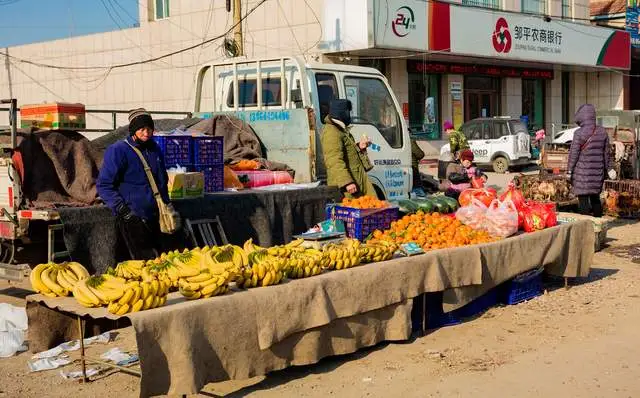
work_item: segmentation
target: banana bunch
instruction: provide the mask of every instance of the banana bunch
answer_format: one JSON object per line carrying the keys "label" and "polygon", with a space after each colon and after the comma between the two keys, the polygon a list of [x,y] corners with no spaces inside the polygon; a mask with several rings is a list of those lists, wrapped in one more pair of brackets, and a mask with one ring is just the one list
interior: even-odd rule
{"label": "banana bunch", "polygon": [[374,242],[368,242],[364,245],[360,247],[363,254],[362,259],[362,263],[368,263],[384,261],[391,259],[393,255],[398,248],[395,244],[389,242],[381,241]]}
{"label": "banana bunch", "polygon": [[323,252],[316,249],[307,249],[300,252],[293,252],[291,256],[287,261],[287,277],[292,278],[301,278],[313,276],[320,274],[322,272],[323,260]]}
{"label": "banana bunch", "polygon": [[32,288],[37,292],[49,297],[61,297],[68,296],[78,281],[89,277],[88,271],[80,264],[76,262],[66,262],[58,264],[52,263],[39,264],[31,271],[30,280]]}
{"label": "banana bunch", "polygon": [[346,239],[339,244],[327,245],[323,247],[323,252],[325,260],[324,263],[325,268],[339,270],[353,267],[361,264],[362,251],[360,247],[360,242],[355,239]]}
{"label": "banana bunch", "polygon": [[231,274],[227,271],[217,274],[208,268],[204,268],[198,275],[181,279],[179,281],[179,291],[186,299],[191,300],[202,298],[208,298],[213,296],[225,294],[228,290],[229,277]]}
{"label": "banana bunch", "polygon": [[140,280],[141,278],[142,270],[145,265],[145,261],[141,260],[128,260],[120,263],[116,266],[115,270],[109,269],[107,271],[108,274],[121,278],[129,280]]}
{"label": "banana bunch", "polygon": [[267,286],[280,283],[285,277],[287,266],[287,259],[273,256],[267,254],[266,250],[252,252],[248,257],[249,261],[249,265],[241,269],[238,273],[235,280],[238,287],[245,288],[249,288],[261,286]]}
{"label": "banana bunch", "polygon": [[112,313],[118,315],[123,315],[130,312],[135,312],[161,306],[165,304],[168,292],[168,285],[154,278],[142,281],[127,281],[122,278],[104,274],[105,275],[95,276],[79,281],[74,287],[73,294],[77,301],[82,305],[86,307],[92,307],[107,306],[107,310]]}

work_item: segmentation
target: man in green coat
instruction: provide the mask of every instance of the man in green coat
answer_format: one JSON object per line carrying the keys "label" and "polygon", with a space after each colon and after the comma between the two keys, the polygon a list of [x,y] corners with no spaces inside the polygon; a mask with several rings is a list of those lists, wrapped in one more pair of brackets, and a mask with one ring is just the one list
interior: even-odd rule
{"label": "man in green coat", "polygon": [[451,156],[453,161],[457,161],[459,153],[464,150],[470,148],[467,139],[463,133],[455,129],[453,123],[447,119],[444,123],[443,128],[448,136],[450,145]]}
{"label": "man in green coat", "polygon": [[339,187],[345,196],[349,198],[355,198],[366,195],[376,197],[376,192],[367,174],[373,167],[366,152],[367,148],[370,144],[369,138],[363,137],[358,144],[350,133],[351,115],[351,101],[342,99],[336,99],[331,102],[329,114],[325,119],[325,124],[322,131],[321,140],[325,166],[327,171],[327,185]]}

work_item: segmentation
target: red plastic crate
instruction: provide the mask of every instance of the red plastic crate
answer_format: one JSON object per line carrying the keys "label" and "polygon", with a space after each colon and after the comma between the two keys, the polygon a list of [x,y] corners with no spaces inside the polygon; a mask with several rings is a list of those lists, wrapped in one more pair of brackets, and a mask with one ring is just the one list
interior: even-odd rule
{"label": "red plastic crate", "polygon": [[287,171],[254,170],[250,171],[234,171],[245,188],[253,188],[277,184],[292,183],[293,180]]}

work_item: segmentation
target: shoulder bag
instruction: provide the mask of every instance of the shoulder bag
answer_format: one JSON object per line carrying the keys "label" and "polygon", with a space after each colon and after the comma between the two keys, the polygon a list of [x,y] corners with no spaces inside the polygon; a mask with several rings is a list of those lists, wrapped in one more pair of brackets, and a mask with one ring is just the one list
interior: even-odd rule
{"label": "shoulder bag", "polygon": [[164,202],[160,194],[150,167],[139,149],[132,145],[127,141],[125,142],[132,148],[139,158],[142,163],[145,172],[150,185],[159,210],[159,217],[160,229],[162,233],[173,234],[180,228],[181,221],[179,213],[174,208],[172,204],[168,204]]}

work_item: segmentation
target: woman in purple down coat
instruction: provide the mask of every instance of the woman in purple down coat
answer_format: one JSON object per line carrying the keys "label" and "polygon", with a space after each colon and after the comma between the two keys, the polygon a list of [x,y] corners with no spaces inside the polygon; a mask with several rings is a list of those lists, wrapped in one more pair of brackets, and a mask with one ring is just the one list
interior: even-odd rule
{"label": "woman in purple down coat", "polygon": [[578,197],[580,212],[598,217],[602,216],[603,210],[600,198],[607,170],[610,178],[615,178],[615,171],[611,169],[609,154],[609,139],[604,127],[596,125],[596,110],[592,104],[584,104],[576,111],[575,120],[576,124],[580,127],[574,134],[569,153],[568,171],[573,187],[573,193]]}

